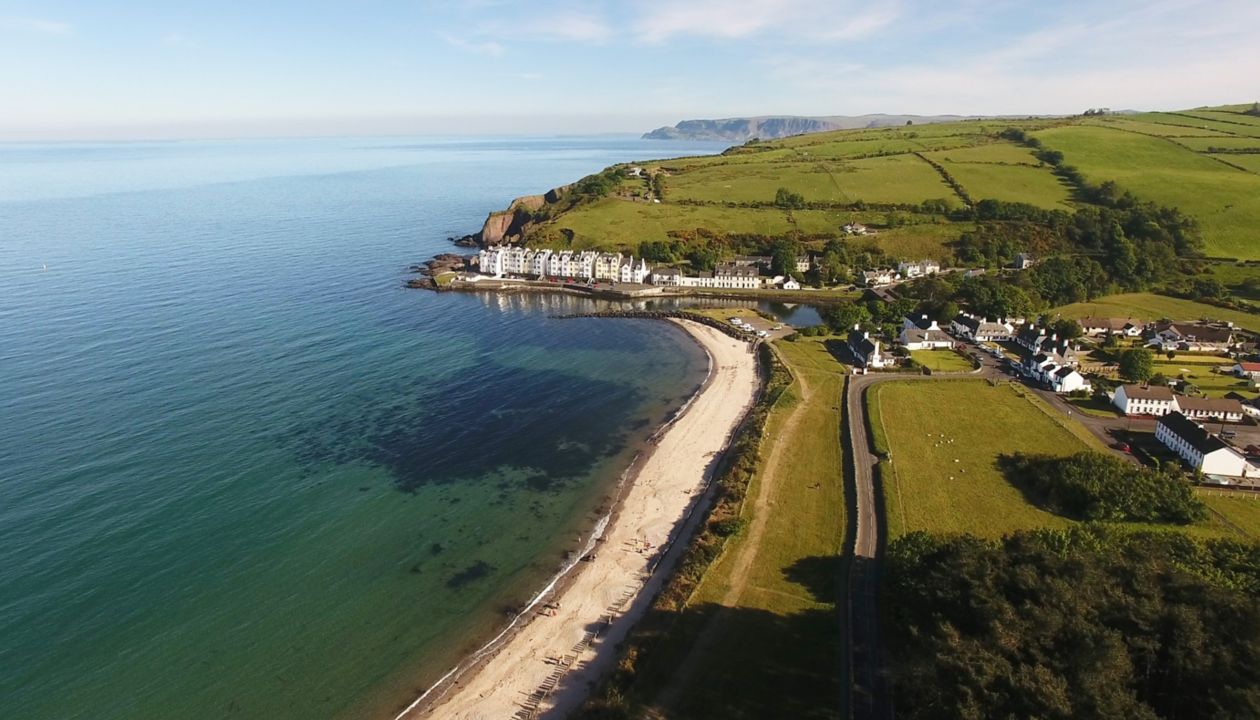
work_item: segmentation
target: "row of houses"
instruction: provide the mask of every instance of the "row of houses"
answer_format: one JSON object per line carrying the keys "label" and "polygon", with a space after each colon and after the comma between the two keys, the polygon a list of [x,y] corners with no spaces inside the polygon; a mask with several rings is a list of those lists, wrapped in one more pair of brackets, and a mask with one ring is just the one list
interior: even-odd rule
{"label": "row of houses", "polygon": [[1155,436],[1157,440],[1174,452],[1192,468],[1206,475],[1214,475],[1229,478],[1260,478],[1260,471],[1247,460],[1244,454],[1183,413],[1174,411],[1160,417],[1157,422]]}
{"label": "row of houses", "polygon": [[1225,422],[1242,422],[1246,409],[1238,399],[1224,398],[1200,398],[1174,394],[1168,386],[1127,384],[1117,388],[1113,397],[1113,405],[1123,414],[1133,416],[1148,416],[1161,417],[1175,413],[1197,420],[1213,420]]}
{"label": "row of houses", "polygon": [[642,258],[636,261],[633,255],[624,256],[620,253],[604,253],[592,251],[554,251],[546,249],[534,249],[512,246],[494,246],[482,250],[478,256],[478,267],[482,274],[500,278],[505,276],[570,278],[577,280],[599,280],[628,283],[644,283],[650,275],[650,268]]}
{"label": "row of houses", "polygon": [[1148,337],[1148,344],[1158,347],[1161,351],[1222,352],[1231,350],[1237,342],[1237,333],[1232,323],[1185,322],[1169,321],[1148,324],[1132,318],[1115,318],[1083,317],[1077,321],[1087,337],[1103,337],[1113,335],[1132,338]]}

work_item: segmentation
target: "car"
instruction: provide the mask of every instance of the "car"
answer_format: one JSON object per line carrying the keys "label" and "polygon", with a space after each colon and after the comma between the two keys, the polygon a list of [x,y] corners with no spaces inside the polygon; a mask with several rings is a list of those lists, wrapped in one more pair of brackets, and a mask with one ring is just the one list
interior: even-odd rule
{"label": "car", "polygon": [[738,326],[743,324],[743,319],[733,317],[729,319],[729,322],[734,325]]}
{"label": "car", "polygon": [[756,333],[758,337],[764,338],[768,337],[769,332],[762,330]]}
{"label": "car", "polygon": [[1125,442],[1117,442],[1113,447],[1119,451],[1127,453],[1131,453],[1131,448],[1129,444]]}
{"label": "car", "polygon": [[784,326],[785,325],[781,324],[775,324],[771,329],[775,331],[783,330]]}

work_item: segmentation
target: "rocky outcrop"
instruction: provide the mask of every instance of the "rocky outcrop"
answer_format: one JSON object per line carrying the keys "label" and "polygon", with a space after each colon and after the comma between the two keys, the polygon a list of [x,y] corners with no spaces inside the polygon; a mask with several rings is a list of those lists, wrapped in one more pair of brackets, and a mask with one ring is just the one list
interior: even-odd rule
{"label": "rocky outcrop", "polygon": [[534,195],[515,198],[506,210],[493,212],[489,214],[478,236],[481,247],[493,245],[518,239],[524,235],[532,225],[535,212],[551,201],[549,197],[559,197],[558,190],[553,190],[545,195]]}

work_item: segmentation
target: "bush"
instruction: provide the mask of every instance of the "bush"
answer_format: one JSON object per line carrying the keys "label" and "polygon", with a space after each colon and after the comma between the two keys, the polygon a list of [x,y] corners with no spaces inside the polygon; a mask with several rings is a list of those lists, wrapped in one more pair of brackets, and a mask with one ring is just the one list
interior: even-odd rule
{"label": "bush", "polygon": [[1187,524],[1206,518],[1206,508],[1193,494],[1191,487],[1177,474],[1137,467],[1116,457],[1096,452],[1087,451],[1065,458],[1051,456],[1017,454],[1001,458],[1002,468],[1015,484],[1023,486],[1038,502],[1054,512],[1083,520],[1108,521],[1164,522]]}

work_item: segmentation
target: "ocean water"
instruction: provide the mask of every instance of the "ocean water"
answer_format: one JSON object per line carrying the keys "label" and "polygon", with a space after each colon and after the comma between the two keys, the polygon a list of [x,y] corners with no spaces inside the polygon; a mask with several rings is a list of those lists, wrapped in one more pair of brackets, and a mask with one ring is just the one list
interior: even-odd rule
{"label": "ocean water", "polygon": [[274,141],[0,145],[0,716],[7,718],[386,718],[481,641],[547,578],[603,509],[609,493],[645,438],[691,394],[707,369],[704,353],[674,327],[646,321],[556,320],[551,315],[597,307],[584,299],[426,293],[401,288],[409,265],[450,248],[445,237],[469,232],[512,197],[561,184],[618,161],[720,150],[717,146],[617,139],[384,139]]}

